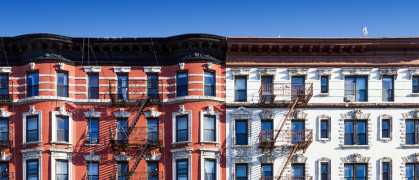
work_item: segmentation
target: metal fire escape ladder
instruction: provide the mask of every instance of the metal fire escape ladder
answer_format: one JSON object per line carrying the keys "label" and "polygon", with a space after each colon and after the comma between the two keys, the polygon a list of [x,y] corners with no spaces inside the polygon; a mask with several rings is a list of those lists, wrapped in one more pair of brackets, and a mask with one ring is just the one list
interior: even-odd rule
{"label": "metal fire escape ladder", "polygon": [[282,176],[285,171],[285,170],[292,158],[298,148],[298,144],[295,144],[293,149],[286,162],[282,169],[279,178],[278,176],[278,180],[280,180]]}
{"label": "metal fire escape ladder", "polygon": [[288,112],[285,118],[278,131],[277,134],[276,134],[273,142],[276,142],[277,138],[278,138],[281,131],[285,125],[287,120],[291,114],[292,110],[294,109],[298,102],[300,98],[301,97],[296,97],[293,104],[287,108],[288,110]]}
{"label": "metal fire escape ladder", "polygon": [[129,137],[138,121],[141,116],[141,113],[142,115],[144,109],[147,105],[149,102],[149,100],[147,96],[146,99],[142,100],[139,100],[136,106],[140,103],[142,103],[134,118],[129,127],[126,134],[127,134],[127,137]]}
{"label": "metal fire escape ladder", "polygon": [[129,173],[129,180],[133,174],[141,161],[144,154],[145,154],[147,147],[148,149],[149,143],[148,141],[147,143],[142,146],[139,147],[139,149],[142,148],[142,149],[136,160],[131,169]]}

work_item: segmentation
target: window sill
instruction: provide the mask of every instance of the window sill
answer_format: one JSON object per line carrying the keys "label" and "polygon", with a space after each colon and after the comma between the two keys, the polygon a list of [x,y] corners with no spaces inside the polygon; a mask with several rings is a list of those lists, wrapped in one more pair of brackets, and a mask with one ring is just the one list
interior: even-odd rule
{"label": "window sill", "polygon": [[51,141],[50,143],[53,145],[69,145],[67,146],[72,147],[72,143],[71,143],[64,141]]}
{"label": "window sill", "polygon": [[419,96],[419,93],[412,93],[409,95],[414,96]]}
{"label": "window sill", "polygon": [[100,144],[92,144],[86,143],[85,146],[100,146]]}
{"label": "window sill", "polygon": [[391,138],[381,138],[380,141],[384,143],[387,143],[391,141],[393,139]]}
{"label": "window sill", "polygon": [[402,147],[405,148],[419,148],[419,144],[403,144]]}
{"label": "window sill", "polygon": [[330,142],[332,140],[329,138],[320,138],[318,141],[322,143]]}
{"label": "window sill", "polygon": [[252,146],[250,145],[232,145],[232,148],[252,148]]}
{"label": "window sill", "polygon": [[201,141],[200,143],[201,145],[208,144],[216,144],[214,145],[219,146],[220,142],[210,141]]}
{"label": "window sill", "polygon": [[190,141],[184,141],[180,142],[175,142],[171,144],[173,145],[171,146],[176,147],[176,145],[180,145],[184,144],[191,145],[192,142]]}
{"label": "window sill", "polygon": [[342,148],[364,148],[369,149],[371,145],[341,145]]}
{"label": "window sill", "polygon": [[35,142],[30,142],[22,143],[23,147],[26,147],[28,145],[32,145],[37,144],[39,146],[43,143],[40,141],[33,141]]}
{"label": "window sill", "polygon": [[320,93],[319,96],[329,96],[331,94],[327,93]]}

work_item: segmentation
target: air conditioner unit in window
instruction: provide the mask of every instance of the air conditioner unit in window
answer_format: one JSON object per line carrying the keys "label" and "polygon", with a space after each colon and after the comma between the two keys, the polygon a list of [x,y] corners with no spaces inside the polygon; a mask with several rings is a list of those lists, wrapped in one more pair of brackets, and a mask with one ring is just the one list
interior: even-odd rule
{"label": "air conditioner unit in window", "polygon": [[344,102],[354,102],[355,100],[355,99],[354,95],[346,95],[344,98]]}

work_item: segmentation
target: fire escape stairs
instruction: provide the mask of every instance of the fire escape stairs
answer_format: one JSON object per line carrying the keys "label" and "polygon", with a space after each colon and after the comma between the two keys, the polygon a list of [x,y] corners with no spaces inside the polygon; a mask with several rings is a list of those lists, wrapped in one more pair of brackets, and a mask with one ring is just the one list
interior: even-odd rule
{"label": "fire escape stairs", "polygon": [[127,137],[130,137],[130,135],[134,129],[135,125],[139,122],[138,121],[140,118],[143,112],[143,111],[147,105],[148,105],[150,101],[149,98],[145,97],[147,98],[143,100],[140,100],[138,101],[136,106],[138,106],[140,103],[141,105],[135,116],[128,129],[126,135],[127,133]]}
{"label": "fire escape stairs", "polygon": [[132,175],[133,175],[135,171],[142,159],[142,158],[144,155],[146,151],[150,144],[149,143],[151,142],[147,142],[147,143],[139,147],[138,150],[142,149],[141,150],[141,151],[132,167],[130,170],[129,174],[129,178],[127,179],[130,179]]}

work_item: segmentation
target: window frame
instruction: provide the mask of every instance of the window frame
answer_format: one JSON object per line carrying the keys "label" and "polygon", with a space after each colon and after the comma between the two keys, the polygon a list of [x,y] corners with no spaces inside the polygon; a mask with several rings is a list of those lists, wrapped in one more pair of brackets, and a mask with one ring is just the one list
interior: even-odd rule
{"label": "window frame", "polygon": [[[368,76],[345,76],[344,81],[344,97],[347,97],[347,95],[353,95],[354,97],[354,102],[368,102],[368,88],[369,90],[368,83]],[[358,94],[357,93],[357,88],[356,83],[357,85],[357,79],[362,79],[360,78],[365,78],[365,100],[363,101],[358,101],[357,98]],[[353,94],[347,94],[346,91],[347,91],[346,84],[346,79],[349,79],[347,78],[352,78],[354,79],[353,84],[353,88],[352,90]]]}
{"label": "window frame", "polygon": [[[346,129],[344,129],[344,145],[369,145],[368,136],[368,120],[356,119],[358,120],[345,120],[344,123],[344,128],[346,128],[346,126],[345,126],[347,122],[352,123],[353,128],[352,131],[353,144],[346,144],[345,138],[347,134],[351,134],[350,133],[346,133]],[[365,123],[365,144],[358,144],[358,137],[360,133],[358,133],[358,122],[362,122]]]}
{"label": "window frame", "polygon": [[[117,174],[116,179],[118,180],[121,176],[122,178],[123,179],[127,179],[125,178],[129,177],[130,168],[129,165],[129,161],[117,161],[117,172],[115,173]],[[118,166],[121,166],[119,165],[123,165],[125,166],[125,170],[121,171],[119,171],[119,167]]]}
{"label": "window frame", "polygon": [[[6,132],[0,131],[0,139],[1,145],[5,140],[7,143],[12,139],[8,139],[10,138],[10,128],[9,130],[10,126],[10,121],[9,117],[1,117],[0,119],[0,123],[2,121],[6,121],[7,123],[6,122],[7,126],[5,130],[8,132]],[[7,137],[6,139],[2,139],[3,135],[4,133],[5,135],[3,136]]]}
{"label": "window frame", "polygon": [[[234,83],[234,89],[235,97],[234,101],[237,102],[247,102],[247,76],[235,76]],[[244,85],[245,88],[243,89],[237,89],[237,79],[243,79],[245,84]],[[238,92],[240,91],[244,91],[245,97],[244,95],[244,99],[239,101],[238,98]]]}
{"label": "window frame", "polygon": [[[159,133],[160,129],[159,124],[160,122],[158,117],[151,117],[146,119],[147,135],[147,140],[150,141],[159,141]],[[149,131],[150,129],[149,124],[148,122],[150,121],[156,121],[157,123],[157,131],[155,132],[151,132]],[[155,133],[156,137],[156,139],[155,139],[149,138],[154,136],[150,136],[150,134],[148,133]]]}
{"label": "window frame", "polygon": [[[56,129],[57,133],[57,137],[56,138],[57,142],[68,142],[69,144],[70,140],[70,118],[69,116],[57,115],[56,118],[57,123],[55,124],[57,125]],[[66,137],[66,139],[64,141],[60,140],[59,139],[58,133],[60,130],[58,127],[59,123],[58,125],[58,118],[65,118],[67,121],[67,130],[64,130]]]}
{"label": "window frame", "polygon": [[[10,100],[9,93],[10,93],[9,90],[10,87],[8,86],[10,86],[9,81],[9,74],[1,73],[0,72],[0,76],[5,76],[7,77],[6,80],[3,80],[7,83],[6,87],[1,88],[3,87],[2,86],[3,81],[2,81],[0,77],[0,80],[0,99],[3,100]],[[1,93],[2,92],[1,90],[4,89],[6,90],[6,93]]]}
{"label": "window frame", "polygon": [[[261,163],[261,176],[262,180],[264,178],[270,179],[270,178],[274,179],[273,176],[274,172],[273,165],[274,167],[273,163]],[[263,167],[265,166],[269,166],[271,167],[271,171],[269,172],[271,172],[271,176],[264,176],[264,174]]]}
{"label": "window frame", "polygon": [[[87,117],[87,131],[86,144],[100,144],[99,141],[99,134],[100,122],[98,117]],[[97,130],[98,128],[97,132],[95,131],[91,131],[90,127],[91,123],[89,122],[93,120],[97,120],[98,124],[97,122],[98,125]],[[97,133],[98,139],[97,137],[96,143],[92,143],[92,141],[90,139],[90,133]]]}
{"label": "window frame", "polygon": [[[68,71],[56,71],[56,78],[57,76],[56,85],[56,95],[59,97],[69,97],[69,75]],[[58,80],[59,74],[63,74],[65,75],[67,84],[66,85],[62,85],[58,83]],[[64,88],[63,93],[64,91],[66,95],[62,96],[59,92],[60,92],[59,90],[60,88]]]}
{"label": "window frame", "polygon": [[[394,79],[395,79],[393,75],[384,75],[382,78],[382,101],[385,102],[394,102],[395,99],[394,94],[395,96],[394,83]],[[388,100],[389,99],[385,100],[384,97],[385,90],[384,87],[384,79],[386,79],[387,78],[391,78],[391,87],[392,85],[391,89],[385,89],[388,91],[386,92],[391,91],[391,96],[390,98],[392,99]]]}
{"label": "window frame", "polygon": [[[181,142],[185,142],[189,141],[190,138],[189,135],[190,137],[189,130],[190,132],[189,128],[190,124],[188,123],[190,123],[188,119],[189,119],[188,115],[180,115],[176,116],[176,121],[175,128],[176,132],[175,133],[176,137],[175,142],[177,143]],[[186,124],[186,129],[179,130],[178,128],[178,124],[179,118],[185,118],[187,125]],[[180,140],[179,137],[179,131],[186,131],[186,140]]]}
{"label": "window frame", "polygon": [[[96,180],[99,180],[100,175],[99,172],[99,162],[97,161],[87,161],[86,164],[86,172],[87,180],[90,180],[91,177],[96,177],[98,178],[93,178],[94,180],[98,179]],[[97,175],[90,175],[89,172],[90,172],[89,169],[89,164],[97,164]]]}
{"label": "window frame", "polygon": [[[381,162],[381,179],[384,180],[391,180],[391,163],[389,162]],[[384,169],[384,165],[387,165],[387,170],[389,171],[385,172]],[[385,179],[384,173],[387,173],[387,177],[389,177]]]}
{"label": "window frame", "polygon": [[[405,130],[406,136],[405,134],[406,140],[405,144],[408,145],[419,145],[419,132],[418,134],[419,126],[419,119],[406,119],[405,122],[405,126],[406,126]],[[407,124],[408,120],[410,122],[414,122],[414,139],[415,137],[414,141],[416,141],[412,144],[408,144],[407,137],[408,139]],[[408,133],[411,134],[413,133]]]}
{"label": "window frame", "polygon": [[[203,95],[206,96],[216,96],[216,75],[215,71],[211,70],[212,71],[208,70],[205,70],[204,73],[204,79],[203,83],[204,87],[203,91],[204,91]],[[213,79],[213,84],[207,84],[206,82],[206,78],[205,78],[207,73],[212,75]],[[205,89],[207,88],[204,88],[209,86],[211,89],[211,91],[212,95],[207,95]]]}
{"label": "window frame", "polygon": [[[391,125],[390,121],[392,120],[388,119],[382,119],[381,122],[381,138],[383,139],[387,139],[391,138],[390,133],[391,130],[390,123]],[[387,123],[387,129],[384,129],[384,123]],[[388,131],[387,132],[387,136],[384,136],[384,130]]]}
{"label": "window frame", "polygon": [[[117,73],[117,88],[116,86],[117,94],[117,99],[122,99],[126,100],[129,99],[129,74],[127,73]],[[122,82],[124,81],[122,80],[121,79],[121,84],[122,84],[120,88],[120,81],[119,77],[123,77],[121,76],[126,76],[126,87],[124,87]],[[123,89],[126,88],[126,94],[124,94],[122,89]],[[120,94],[120,90],[121,88],[121,92]],[[126,95],[126,97],[123,96]]]}
{"label": "window frame", "polygon": [[[39,71],[35,70],[37,71],[30,71],[26,72],[26,85],[27,87],[26,86],[27,93],[26,91],[26,96],[29,97],[39,96],[39,75]],[[29,85],[29,76],[33,74],[36,74],[38,77],[37,76],[38,82],[37,80],[36,84]],[[34,92],[32,92],[32,90],[36,90]],[[29,90],[30,88],[31,90],[31,91]],[[33,93],[29,93],[30,92],[31,92]],[[36,94],[35,92],[36,91]]]}
{"label": "window frame", "polygon": [[[204,141],[207,142],[216,142],[217,140],[217,123],[216,116],[212,115],[204,115]],[[206,125],[206,118],[207,118],[210,117],[214,120],[213,121],[214,129],[210,130],[212,129],[208,129],[205,127],[209,127],[207,126]],[[213,140],[208,140],[206,134],[207,130],[208,132],[209,130],[213,132]]]}
{"label": "window frame", "polygon": [[9,166],[10,168],[9,161],[1,161],[0,163],[0,167],[3,166],[7,167],[3,169],[8,170],[5,172],[0,172],[1,176],[1,178],[5,178],[9,179],[9,176],[11,172],[9,172]]}
{"label": "window frame", "polygon": [[[418,172],[419,164],[417,163],[406,163],[405,166],[405,171],[407,175],[407,166],[409,165],[414,167],[414,172],[413,176],[414,174],[413,178],[415,179],[419,179],[419,170]],[[405,176],[406,180],[408,178],[406,174]]]}
{"label": "window frame", "polygon": [[[69,165],[68,160],[65,160],[59,159],[55,161],[55,173],[56,179],[60,179],[57,177],[60,175],[66,175],[68,180],[69,178],[70,180],[69,176],[70,178],[69,170],[70,166]],[[67,165],[67,174],[58,174],[57,166],[59,162],[62,163],[66,163]]]}
{"label": "window frame", "polygon": [[[179,174],[181,174],[177,172],[179,172],[179,162],[186,162],[186,171],[187,169],[186,174],[186,176],[188,180],[189,180],[189,160],[187,159],[176,159],[176,170],[175,168],[176,172],[176,176],[175,176],[177,180],[179,178]],[[184,174],[186,173],[181,173]]]}
{"label": "window frame", "polygon": [[[189,75],[187,70],[183,70],[181,71],[177,71],[176,74],[176,97],[180,97],[187,96],[189,95],[188,91],[189,91],[188,87],[189,81]],[[182,74],[186,74],[186,84],[179,85],[179,75],[181,75]],[[181,95],[181,93],[180,93],[182,89],[181,89],[182,87],[186,87],[186,93],[185,95]]]}
{"label": "window frame", "polygon": [[[329,76],[327,75],[321,75],[320,80],[320,93],[325,94],[329,93]],[[323,83],[323,81],[324,79],[326,84],[324,87]],[[325,91],[323,91],[323,86],[325,89]]]}
{"label": "window frame", "polygon": [[32,116],[27,116],[26,119],[26,143],[31,143],[40,141],[40,137],[38,136],[37,135],[36,140],[31,140],[28,138],[34,138],[27,135],[30,134],[27,132],[32,131],[36,131],[34,130],[28,130],[29,120],[31,118],[36,118],[37,129],[36,130],[37,133],[35,134],[39,134],[40,127],[39,124],[39,116],[37,115],[30,115]]}
{"label": "window frame", "polygon": [[[39,167],[39,159],[29,159],[27,160],[26,161],[26,165],[25,163],[26,167],[26,173],[25,171],[26,175],[26,179],[28,180],[29,179],[29,175],[34,175],[36,174],[31,174],[27,173],[29,172],[29,163],[32,162],[36,162],[36,168],[37,172],[36,175],[38,179],[39,180],[39,172],[40,174]],[[32,170],[34,170],[33,168]]]}
{"label": "window frame", "polygon": [[[239,180],[245,179],[247,180],[249,177],[249,167],[247,163],[236,163],[235,166],[235,174],[234,172],[235,176],[235,179],[238,180],[236,179],[240,178]],[[244,177],[237,177],[237,172],[238,166],[245,166],[246,170],[246,176]]]}
{"label": "window frame", "polygon": [[357,180],[358,176],[357,178],[357,165],[358,167],[360,165],[365,166],[365,175],[364,179],[368,179],[368,164],[362,163],[348,163],[344,164],[344,167],[347,166],[352,166],[353,177],[346,177],[344,173],[344,179],[349,178],[351,178],[353,180]]}
{"label": "window frame", "polygon": [[[154,161],[155,160],[151,161],[146,161],[146,163],[147,169],[146,168],[147,179],[150,178],[154,178],[152,177],[156,178],[155,177],[159,178],[160,177],[159,168],[160,170],[159,165],[159,161]],[[147,170],[150,169],[148,167],[149,163],[157,164],[157,174],[153,174]]]}
{"label": "window frame", "polygon": [[[413,76],[412,79],[412,93],[419,93],[419,76]],[[415,86],[415,82],[414,82],[415,80],[417,84]],[[416,91],[415,89],[416,87]]]}
{"label": "window frame", "polygon": [[213,175],[211,176],[215,178],[212,179],[216,180],[218,179],[217,176],[217,160],[215,159],[205,158],[204,161],[204,180],[206,180],[207,174],[205,168],[207,160],[208,161],[210,161],[214,163],[214,173],[209,173]]}
{"label": "window frame", "polygon": [[[321,119],[320,122],[320,138],[323,139],[330,139],[329,134],[330,130],[329,125],[330,121],[329,123],[329,119]],[[323,130],[322,125],[324,121],[326,124],[326,128],[327,129]],[[326,137],[323,137],[323,131],[327,131],[326,132]]]}
{"label": "window frame", "polygon": [[[88,89],[87,95],[88,95],[87,99],[96,99],[100,99],[100,94],[99,96],[100,90],[99,91],[100,84],[99,73],[88,73],[87,76],[87,91]],[[97,76],[97,82],[98,86],[96,87],[92,87],[90,86],[91,76]],[[92,97],[93,91],[93,90],[97,91],[97,98],[96,97]]]}
{"label": "window frame", "polygon": [[[147,94],[148,98],[154,99],[158,99],[159,97],[159,73],[146,73],[147,89]],[[148,78],[152,76],[156,76],[157,79],[155,80],[156,82],[156,87],[152,87],[154,80],[151,80]],[[149,89],[156,89],[156,94],[151,94],[154,95],[151,97],[150,97]],[[149,82],[151,81],[152,83]],[[155,96],[157,97],[153,97],[154,96]]]}
{"label": "window frame", "polygon": [[[249,123],[247,119],[236,119],[235,122],[235,140],[234,145],[244,146],[249,145],[248,138],[249,140]],[[245,126],[246,133],[244,133],[245,136],[245,142],[247,143],[243,144],[239,144],[237,143],[238,141],[237,142],[238,137],[237,139],[239,132],[238,134],[237,131],[237,124],[238,122],[242,122],[246,123],[246,128]],[[241,134],[243,134],[243,133],[239,133]]]}

